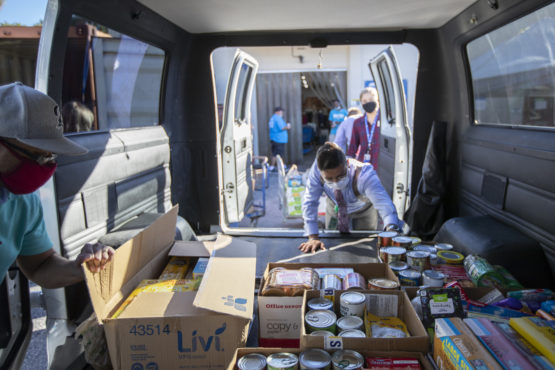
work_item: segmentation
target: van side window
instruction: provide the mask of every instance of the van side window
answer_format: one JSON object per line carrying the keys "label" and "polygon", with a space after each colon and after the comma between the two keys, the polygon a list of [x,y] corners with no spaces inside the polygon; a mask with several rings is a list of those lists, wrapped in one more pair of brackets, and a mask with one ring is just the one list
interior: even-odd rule
{"label": "van side window", "polygon": [[555,97],[555,58],[552,53],[555,48],[555,3],[547,6],[474,40],[467,45],[467,52],[471,73],[473,89],[474,119],[476,124],[511,125],[547,127],[555,127],[554,103]]}
{"label": "van side window", "polygon": [[152,126],[159,124],[159,101],[165,54],[163,50],[113,30],[78,17],[74,16],[69,32],[64,64],[64,71],[62,97],[62,109],[65,133],[98,130],[105,130],[134,127]]}

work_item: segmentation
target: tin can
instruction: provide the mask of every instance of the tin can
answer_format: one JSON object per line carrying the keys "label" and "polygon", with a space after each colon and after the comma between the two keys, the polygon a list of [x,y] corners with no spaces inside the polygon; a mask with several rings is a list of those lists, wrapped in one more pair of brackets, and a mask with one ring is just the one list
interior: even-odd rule
{"label": "tin can", "polygon": [[310,333],[310,335],[315,336],[320,336],[327,337],[334,336],[335,334],[329,331],[325,330],[318,330]]}
{"label": "tin can", "polygon": [[308,308],[311,310],[333,310],[333,303],[331,300],[324,298],[320,297],[318,298],[314,298],[309,300],[307,304]]}
{"label": "tin can", "polygon": [[343,280],[343,290],[359,289],[364,290],[366,285],[366,280],[362,274],[355,272],[351,272],[353,273],[348,273]]}
{"label": "tin can", "polygon": [[266,356],[258,353],[252,353],[244,356],[240,358],[237,362],[237,366],[239,370],[262,370],[266,368]]}
{"label": "tin can", "polygon": [[420,284],[421,273],[417,271],[410,269],[402,271],[399,274],[399,279],[402,285],[413,286],[419,286]]}
{"label": "tin can", "polygon": [[397,236],[397,237],[392,238],[393,246],[396,246],[406,248],[411,248],[413,244],[413,240],[411,237],[405,236]]}
{"label": "tin can", "polygon": [[326,352],[325,350],[312,348],[314,349],[308,349],[300,353],[299,358],[300,370],[330,370],[331,366],[331,355]]}
{"label": "tin can", "polygon": [[420,238],[413,236],[406,236],[412,240],[412,244],[411,248],[412,248],[417,245],[421,244],[422,240]]}
{"label": "tin can", "polygon": [[425,251],[430,253],[431,254],[436,254],[437,252],[437,248],[436,250],[435,246],[426,244],[421,244],[414,247],[413,246],[413,250],[418,251]]}
{"label": "tin can", "polygon": [[383,247],[392,246],[392,239],[397,236],[398,236],[398,233],[393,231],[385,231],[378,234],[378,247]]}
{"label": "tin can", "polygon": [[368,282],[368,289],[371,290],[394,290],[399,288],[399,284],[396,281],[388,279],[382,278],[373,278],[375,279],[370,279]]}
{"label": "tin can", "polygon": [[402,271],[408,269],[409,267],[407,263],[402,261],[395,261],[391,263],[390,262],[389,266],[394,273],[398,276],[400,271]]}
{"label": "tin can", "polygon": [[425,270],[422,274],[423,284],[426,285],[433,287],[441,287],[443,286],[446,275],[439,271],[429,270]]}
{"label": "tin can", "polygon": [[464,266],[467,274],[475,285],[479,287],[487,286],[492,287],[503,287],[504,279],[502,275],[498,273],[492,265],[485,259],[476,255],[468,255],[464,260]]}
{"label": "tin can", "polygon": [[298,370],[298,359],[295,354],[282,352],[283,353],[277,353],[269,355],[266,360],[267,364],[267,370]]}
{"label": "tin can", "polygon": [[386,248],[381,248],[379,252],[380,256],[381,259],[383,263],[389,263],[397,261],[402,261],[405,259],[406,249],[401,247],[384,247]]}
{"label": "tin can", "polygon": [[342,282],[340,277],[334,274],[326,274],[322,279],[322,285],[321,289],[326,289],[341,290],[342,288]]}
{"label": "tin can", "polygon": [[406,256],[407,260],[407,264],[413,269],[422,272],[422,271],[430,268],[430,253],[425,251],[414,251],[408,251]]}
{"label": "tin can", "polygon": [[430,254],[430,261],[431,265],[435,265],[439,264],[439,261],[437,257],[437,254],[433,253],[434,254]]}
{"label": "tin can", "polygon": [[461,253],[453,251],[438,251],[437,254],[438,262],[441,263],[445,264],[458,265],[463,264],[464,258],[464,257]]}
{"label": "tin can", "polygon": [[341,294],[340,299],[340,312],[342,316],[354,316],[363,317],[366,303],[366,296],[360,292],[354,291],[349,291]]}
{"label": "tin can", "polygon": [[345,316],[338,319],[336,324],[337,326],[337,330],[340,332],[345,330],[349,330],[353,329],[362,330],[363,326],[364,326],[363,319],[357,316]]}
{"label": "tin can", "polygon": [[453,249],[453,245],[446,243],[437,243],[436,242],[435,247],[437,251],[444,250],[451,250]]}
{"label": "tin can", "polygon": [[339,333],[338,336],[346,338],[366,338],[366,335],[364,331],[356,329],[346,329],[348,330],[344,330]]}
{"label": "tin can", "polygon": [[334,333],[336,332],[336,325],[337,317],[333,311],[325,310],[310,310],[305,316],[305,322],[309,333],[316,331],[325,330]]}
{"label": "tin can", "polygon": [[335,352],[332,356],[332,362],[334,370],[355,370],[362,369],[364,364],[364,357],[359,353],[355,351],[351,350],[340,350]]}

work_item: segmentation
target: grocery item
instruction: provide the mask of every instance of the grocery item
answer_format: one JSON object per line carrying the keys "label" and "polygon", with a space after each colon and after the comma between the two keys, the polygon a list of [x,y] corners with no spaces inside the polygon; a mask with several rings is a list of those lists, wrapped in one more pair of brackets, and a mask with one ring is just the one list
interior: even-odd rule
{"label": "grocery item", "polygon": [[312,310],[305,314],[305,321],[307,328],[308,333],[315,331],[320,331],[322,330],[329,331],[335,334],[336,330],[336,325],[337,317],[333,311],[325,310]]}
{"label": "grocery item", "polygon": [[366,287],[366,280],[362,274],[356,272],[352,272],[352,273],[347,274],[343,280],[343,290],[347,290],[356,289],[364,290]]}
{"label": "grocery item", "polygon": [[541,301],[539,302],[545,301],[549,299],[553,296],[553,292],[549,289],[526,289],[528,290],[511,291],[507,293],[507,296],[518,299],[528,301]]}
{"label": "grocery item", "polygon": [[385,247],[380,249],[379,254],[382,261],[383,262],[388,264],[397,261],[403,261],[405,258],[406,253],[406,249],[401,247]]}
{"label": "grocery item", "polygon": [[405,236],[397,236],[392,239],[393,246],[403,247],[404,248],[408,249],[412,248],[413,244],[413,240],[411,237]]}
{"label": "grocery item", "polygon": [[325,267],[321,268],[314,268],[314,269],[318,274],[320,278],[324,278],[322,277],[329,274],[337,275],[340,279],[342,279],[348,274],[354,272],[354,268],[348,268],[328,267]]}
{"label": "grocery item", "polygon": [[422,244],[416,246],[415,247],[414,245],[413,250],[418,251],[425,251],[430,253],[431,254],[436,254],[437,252],[437,250],[434,245]]}
{"label": "grocery item", "polygon": [[413,251],[415,250],[407,252],[406,257],[407,263],[411,269],[422,272],[423,271],[430,268],[430,253],[425,251]]}
{"label": "grocery item", "polygon": [[267,364],[267,370],[298,370],[298,359],[295,354],[282,352],[283,353],[277,353],[269,355],[266,360]]}
{"label": "grocery item", "polygon": [[310,299],[307,303],[308,308],[311,310],[332,310],[333,308],[333,302],[328,299],[320,297],[321,298],[316,298]]}
{"label": "grocery item", "polygon": [[400,271],[402,271],[408,269],[409,267],[407,263],[403,261],[397,261],[389,263],[389,266],[394,273],[398,276]]}
{"label": "grocery item", "polygon": [[437,255],[438,262],[453,265],[458,265],[463,264],[464,258],[466,257],[460,253],[455,251],[447,250],[441,250],[436,253]]}
{"label": "grocery item", "polygon": [[263,296],[301,296],[305,290],[314,290],[319,288],[319,276],[312,268],[304,268],[296,270],[281,268],[273,268],[269,273],[263,288],[259,294]]}
{"label": "grocery item", "polygon": [[342,288],[342,282],[341,278],[334,274],[328,274],[323,276],[321,288],[325,290],[327,289],[336,290],[341,290]]}
{"label": "grocery item", "polygon": [[376,278],[368,280],[368,289],[371,290],[395,290],[399,288],[399,283],[393,280],[382,278]]}
{"label": "grocery item", "polygon": [[194,268],[192,273],[193,277],[193,279],[202,279],[206,270],[208,264],[209,258],[200,257],[197,262]]}
{"label": "grocery item", "polygon": [[365,332],[361,330],[355,329],[346,329],[348,330],[344,330],[339,333],[338,336],[346,338],[365,338],[366,336]]}
{"label": "grocery item", "polygon": [[468,275],[476,286],[481,286],[503,288],[504,284],[504,279],[493,267],[487,260],[476,255],[468,255],[464,260],[464,267]]}
{"label": "grocery item", "polygon": [[317,336],[322,336],[326,337],[333,336],[336,335],[330,331],[324,330],[318,330],[310,333],[310,335]]}
{"label": "grocery item", "polygon": [[371,358],[367,357],[365,370],[417,370],[421,369],[418,359],[414,358]]}
{"label": "grocery item", "polygon": [[364,323],[362,318],[357,316],[346,316],[339,318],[337,321],[337,325],[338,331],[350,330],[353,329],[362,330],[364,327]]}
{"label": "grocery item", "polygon": [[436,242],[435,247],[437,251],[446,250],[448,251],[453,249],[453,245],[446,243],[437,243]]}
{"label": "grocery item", "polygon": [[444,283],[445,278],[446,278],[445,274],[442,273],[438,271],[432,270],[425,270],[422,274],[423,284],[426,285],[433,287],[442,287]]}
{"label": "grocery item", "polygon": [[355,370],[362,369],[364,364],[364,360],[363,356],[359,353],[355,351],[351,350],[340,350],[335,352],[332,356],[332,362],[334,370]]}
{"label": "grocery item", "polygon": [[428,289],[419,290],[418,294],[420,295],[422,308],[423,322],[424,326],[428,328],[433,328],[435,320],[439,318],[455,317],[464,318],[465,316],[465,312],[462,303],[461,295],[459,290],[455,288],[430,288]]}
{"label": "grocery item", "polygon": [[521,317],[519,318],[511,318],[509,322],[510,326],[528,341],[542,354],[546,357],[555,365],[555,322],[544,320],[538,317]]}
{"label": "grocery item", "polygon": [[397,236],[398,236],[398,233],[393,231],[385,231],[378,234],[378,248],[390,246],[392,246],[392,239]]}
{"label": "grocery item", "polygon": [[237,366],[239,370],[262,370],[266,368],[266,356],[259,353],[253,353],[242,356],[237,362]]}
{"label": "grocery item", "polygon": [[410,269],[406,270],[404,270],[399,272],[399,279],[402,285],[409,286],[416,286],[420,285],[421,273],[417,271]]}
{"label": "grocery item", "polygon": [[175,280],[184,279],[186,275],[189,268],[190,262],[190,258],[186,257],[180,257],[172,256],[164,269],[158,279],[159,280]]}
{"label": "grocery item", "polygon": [[300,353],[299,358],[299,364],[301,370],[330,370],[331,366],[331,355],[327,352],[321,349],[308,349]]}
{"label": "grocery item", "polygon": [[359,292],[353,291],[349,291],[341,294],[340,297],[340,312],[342,316],[357,316],[362,317],[364,313],[365,307],[366,299],[365,295]]}
{"label": "grocery item", "polygon": [[368,312],[366,316],[365,324],[367,336],[371,338],[404,338],[410,336],[405,324],[402,320],[396,317],[380,317]]}

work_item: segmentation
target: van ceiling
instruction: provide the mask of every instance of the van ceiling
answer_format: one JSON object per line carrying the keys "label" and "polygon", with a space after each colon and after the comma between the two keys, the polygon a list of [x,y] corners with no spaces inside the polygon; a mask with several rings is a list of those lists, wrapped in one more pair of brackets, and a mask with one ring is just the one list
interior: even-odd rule
{"label": "van ceiling", "polygon": [[334,30],[348,30],[438,28],[478,0],[302,0],[142,0],[138,1],[190,33],[215,33],[249,31]]}

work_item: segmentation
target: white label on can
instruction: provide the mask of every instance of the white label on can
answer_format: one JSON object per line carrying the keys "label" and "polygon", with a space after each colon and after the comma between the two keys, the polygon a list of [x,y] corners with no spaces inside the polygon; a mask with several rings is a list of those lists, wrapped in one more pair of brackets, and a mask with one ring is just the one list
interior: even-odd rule
{"label": "white label on can", "polygon": [[338,336],[331,336],[327,337],[324,337],[324,349],[329,350],[342,350],[343,348],[343,338]]}
{"label": "white label on can", "polygon": [[398,317],[398,295],[380,294],[366,294],[367,298],[366,303],[367,312],[371,313],[374,315],[382,317]]}

